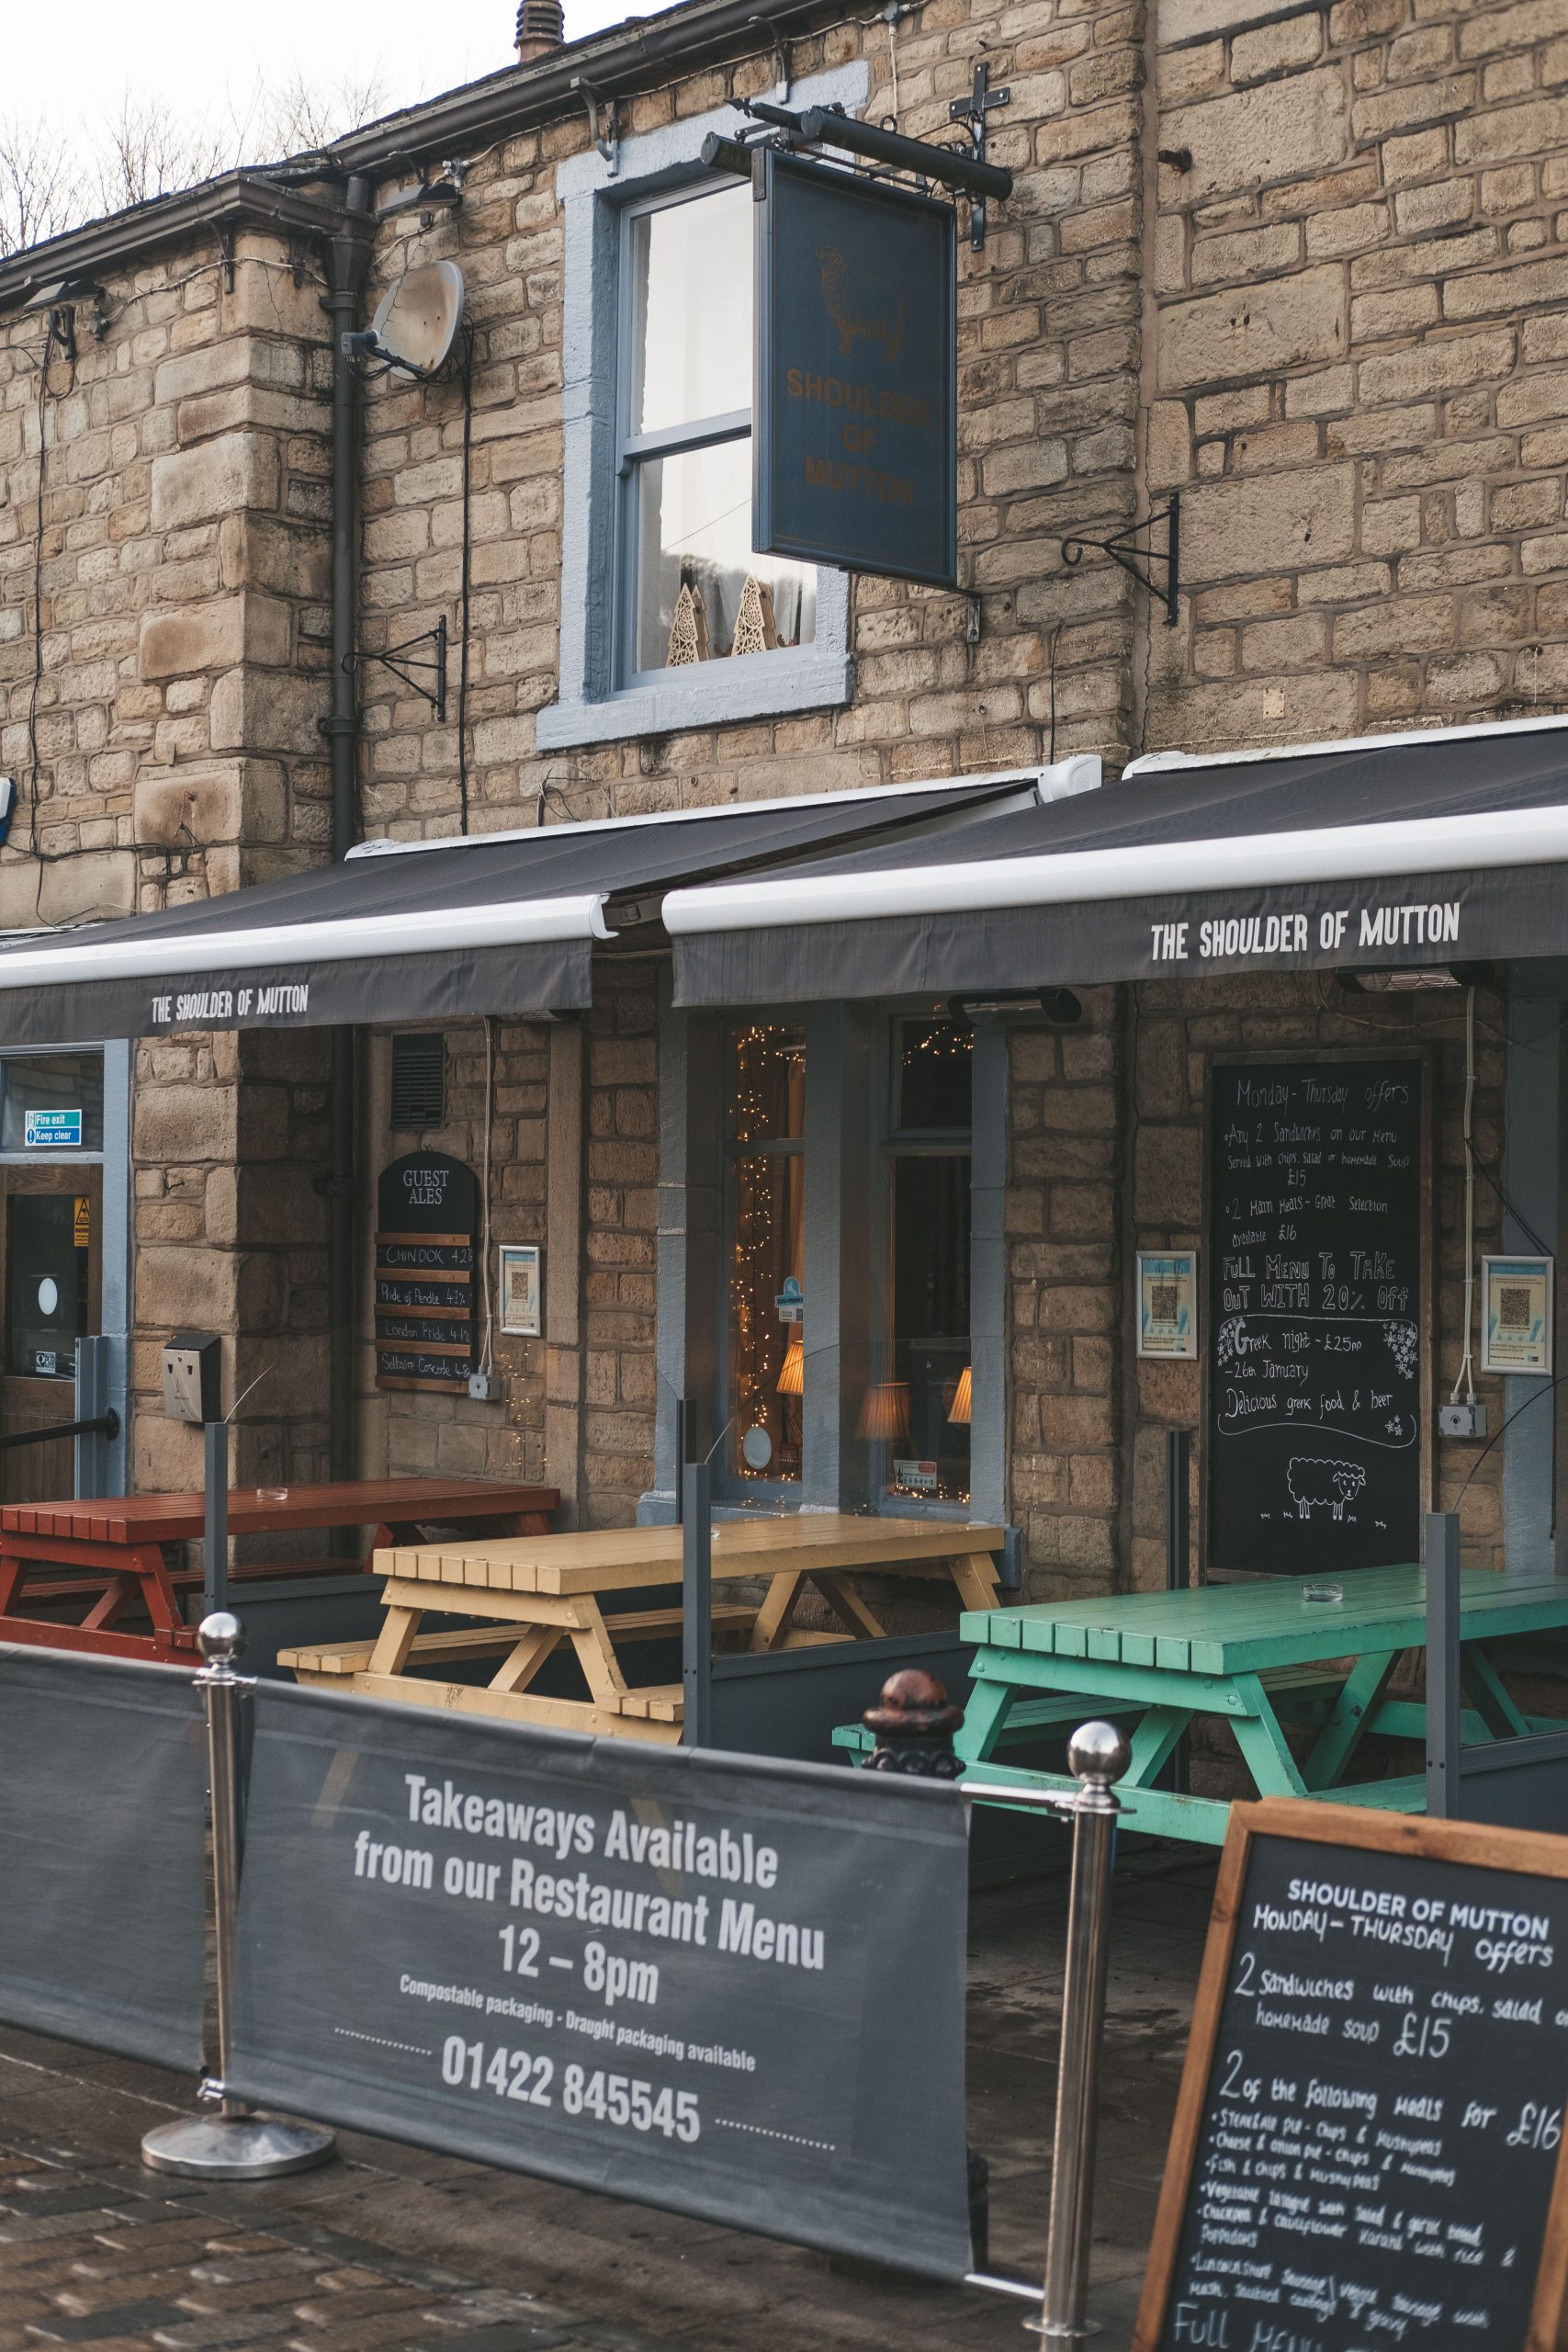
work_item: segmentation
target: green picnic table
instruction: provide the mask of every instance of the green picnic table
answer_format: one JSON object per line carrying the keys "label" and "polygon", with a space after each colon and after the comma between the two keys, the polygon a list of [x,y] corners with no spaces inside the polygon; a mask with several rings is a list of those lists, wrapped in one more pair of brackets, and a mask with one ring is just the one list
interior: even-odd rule
{"label": "green picnic table", "polygon": [[[1400,1654],[1426,1645],[1425,1572],[1413,1565],[1337,1574],[1340,1603],[1306,1598],[1316,1579],[1288,1578],[1183,1591],[1121,1595],[964,1615],[961,1634],[974,1645],[974,1689],[955,1746],[966,1766],[984,1765],[986,1781],[1072,1791],[1071,1780],[1005,1762],[1005,1749],[1100,1713],[1123,1720],[1132,1736],[1132,1766],[1119,1791],[1134,1806],[1138,1831],[1208,1843],[1224,1842],[1229,1804],[1155,1786],[1162,1767],[1198,1716],[1226,1718],[1260,1795],[1305,1796],[1415,1814],[1425,1810],[1425,1776],[1356,1781],[1349,1775],[1367,1733],[1424,1739],[1425,1704],[1387,1695]],[[1471,1742],[1565,1728],[1553,1719],[1525,1717],[1505,1689],[1490,1651],[1502,1638],[1568,1628],[1568,1578],[1519,1578],[1472,1569],[1460,1579],[1464,1738]],[[1285,1723],[1310,1725],[1316,1736],[1299,1764],[1285,1738]]]}

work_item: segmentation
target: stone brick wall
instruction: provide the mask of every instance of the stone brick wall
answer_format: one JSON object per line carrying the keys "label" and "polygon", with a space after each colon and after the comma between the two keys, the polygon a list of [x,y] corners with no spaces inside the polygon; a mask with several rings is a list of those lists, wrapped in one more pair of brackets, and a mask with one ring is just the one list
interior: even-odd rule
{"label": "stone brick wall", "polygon": [[[461,208],[423,230],[413,215],[380,237],[372,295],[412,262],[450,256],[464,269],[475,338],[472,473],[471,809],[475,831],[556,817],[636,813],[693,801],[854,786],[995,768],[1088,748],[1122,759],[1130,742],[1133,623],[1130,584],[1107,565],[1075,575],[1064,567],[1056,540],[1075,524],[1105,528],[1132,517],[1138,393],[1142,10],[1122,6],[1071,7],[1043,0],[1017,9],[934,0],[896,30],[897,125],[914,136],[949,137],[948,101],[966,94],[981,55],[1014,96],[992,119],[992,153],[1018,174],[1014,198],[993,212],[985,253],[960,244],[961,525],[964,585],[976,600],[864,577],[852,584],[857,691],[850,707],[544,756],[536,748],[535,714],[557,695],[560,548],[563,228],[554,166],[588,142],[580,116],[507,141],[473,165]],[[370,650],[459,619],[463,399],[457,385],[410,386],[387,378],[368,389],[366,439],[364,639]],[[367,835],[448,831],[457,825],[455,707],[444,725],[384,672],[365,672],[364,824]],[[638,133],[773,86],[769,55],[700,75],[625,105],[622,129]],[[797,78],[864,54],[872,74],[868,116],[895,113],[887,27],[844,24],[793,46]]]}
{"label": "stone brick wall", "polygon": [[1551,0],[1348,0],[1289,9],[1251,0],[1179,0],[1157,11],[1158,156],[1151,258],[1154,329],[1145,368],[1150,494],[1182,486],[1184,605],[1179,628],[1154,632],[1148,740],[1154,744],[1241,744],[1554,709],[1568,684],[1568,532],[1563,520],[1567,251],[1568,15]]}

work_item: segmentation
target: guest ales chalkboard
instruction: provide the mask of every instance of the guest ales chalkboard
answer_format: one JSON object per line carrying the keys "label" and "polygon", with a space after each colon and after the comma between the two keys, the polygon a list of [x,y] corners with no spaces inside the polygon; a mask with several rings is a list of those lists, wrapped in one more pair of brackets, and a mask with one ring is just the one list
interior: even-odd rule
{"label": "guest ales chalkboard", "polygon": [[1292,1801],[1266,1801],[1233,1809],[1133,2352],[1379,2352],[1393,2345],[1444,2352],[1552,2352],[1568,2277],[1568,2177],[1561,2143],[1568,2078],[1568,1840]]}
{"label": "guest ales chalkboard", "polygon": [[1298,1575],[1416,1560],[1422,1504],[1422,1069],[1418,1060],[1352,1060],[1213,1067],[1212,1077],[1208,1352],[1207,1555],[1210,1567]]}
{"label": "guest ales chalkboard", "polygon": [[420,1151],[390,1164],[378,1178],[375,1275],[376,1384],[382,1388],[465,1390],[476,1354],[475,1277],[478,1184],[468,1167],[443,1154]]}

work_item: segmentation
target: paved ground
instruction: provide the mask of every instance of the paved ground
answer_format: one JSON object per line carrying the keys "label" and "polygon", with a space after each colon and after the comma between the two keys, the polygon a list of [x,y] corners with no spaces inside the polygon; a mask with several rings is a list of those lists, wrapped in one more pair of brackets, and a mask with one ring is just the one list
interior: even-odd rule
{"label": "paved ground", "polygon": [[[0,2352],[80,2343],[97,2352],[206,2352],[256,2344],[298,2352],[751,2352],[761,2320],[773,2352],[852,2352],[895,2340],[916,2352],[1018,2346],[1021,2304],[835,2265],[817,2254],[364,2138],[344,2137],[342,2161],[318,2173],[272,2184],[199,2188],[147,2175],[135,2160],[141,2132],[169,2113],[190,2110],[190,2086],[157,2070],[0,2030]],[[1140,2281],[1207,1917],[1213,1866],[1166,1849],[1129,1849],[1118,1877],[1096,2219],[1093,2305],[1107,2352],[1124,2352]],[[1065,1905],[1061,1882],[1035,1880],[976,1894],[971,1932],[970,2136],[992,2165],[992,2267],[1037,2278],[1043,2247]]]}

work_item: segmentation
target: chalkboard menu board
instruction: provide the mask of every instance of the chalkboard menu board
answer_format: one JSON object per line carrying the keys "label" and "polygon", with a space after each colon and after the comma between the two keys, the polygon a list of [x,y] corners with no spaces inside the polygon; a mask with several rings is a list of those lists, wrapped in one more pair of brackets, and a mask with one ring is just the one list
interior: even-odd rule
{"label": "chalkboard menu board", "polygon": [[478,1184],[468,1166],[444,1155],[421,1151],[389,1165],[378,1179],[375,1273],[376,1384],[383,1388],[439,1389],[466,1388],[476,1349],[475,1283]]}
{"label": "chalkboard menu board", "polygon": [[1234,1808],[1134,2352],[1375,2352],[1382,2345],[1427,2346],[1431,2352],[1551,2352],[1568,2267],[1568,2180],[1561,2148],[1568,2066],[1568,1855],[1562,1839],[1282,1801]]}
{"label": "chalkboard menu board", "polygon": [[1210,1567],[1297,1574],[1404,1563],[1418,1559],[1422,1449],[1422,1069],[1418,1060],[1387,1060],[1216,1066],[1212,1073],[1208,1350],[1207,1555]]}

